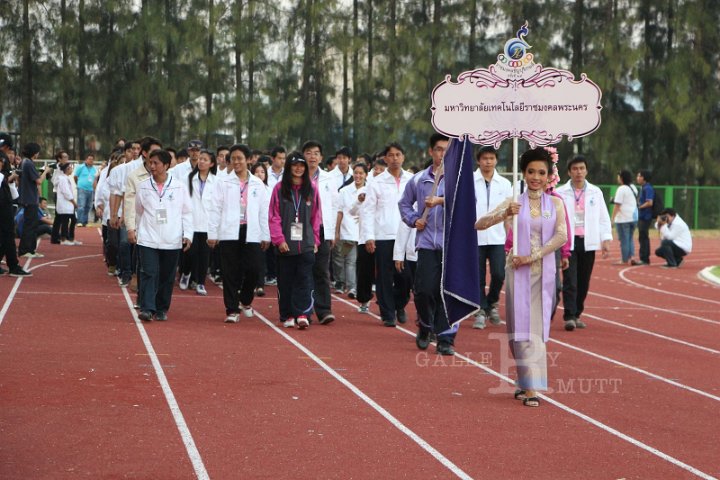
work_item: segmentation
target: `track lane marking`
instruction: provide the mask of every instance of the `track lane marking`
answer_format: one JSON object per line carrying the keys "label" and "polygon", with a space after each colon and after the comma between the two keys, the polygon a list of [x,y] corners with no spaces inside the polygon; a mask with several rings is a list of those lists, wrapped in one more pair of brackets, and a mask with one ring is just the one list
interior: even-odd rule
{"label": "track lane marking", "polygon": [[472,477],[465,472],[399,420],[383,407],[375,401],[331,367],[309,349],[278,327],[255,309],[255,315],[268,326],[305,354],[325,371],[378,413],[425,451],[438,461],[459,478],[467,480],[472,480]]}
{"label": "track lane marking", "polygon": [[[706,480],[718,480],[718,479],[682,461],[624,433],[589,416],[543,394],[538,393],[539,397],[562,410],[575,416],[603,430],[676,466]],[[461,354],[455,353],[457,357],[514,386],[515,382],[510,378],[472,359]],[[396,330],[400,331],[410,336],[415,337],[415,333],[402,327],[396,327]],[[333,294],[333,298],[351,306],[355,307],[356,305],[348,301]],[[369,314],[377,319],[381,317],[369,311]]]}
{"label": "track lane marking", "polygon": [[707,302],[716,305],[720,305],[720,301],[716,301],[704,298],[694,296],[672,291],[667,291],[644,285],[629,279],[624,274],[629,270],[631,270],[635,267],[627,267],[618,272],[618,276],[624,281],[629,284],[636,287],[653,291],[661,293],[665,295],[670,295],[690,299],[696,301]]}
{"label": "track lane marking", "polygon": [[191,433],[178,404],[176,400],[160,362],[157,354],[142,323],[138,317],[129,294],[126,288],[122,288],[124,298],[143,342],[171,412],[177,428],[179,432],[196,475],[199,480],[209,480],[209,476]]}

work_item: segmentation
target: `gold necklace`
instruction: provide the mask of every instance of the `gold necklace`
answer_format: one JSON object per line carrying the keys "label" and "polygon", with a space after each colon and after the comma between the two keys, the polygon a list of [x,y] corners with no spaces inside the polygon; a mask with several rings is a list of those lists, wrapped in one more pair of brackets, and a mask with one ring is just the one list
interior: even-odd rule
{"label": "gold necklace", "polygon": [[528,190],[528,197],[530,201],[529,204],[531,217],[536,218],[540,216],[541,212],[541,206],[540,199],[542,195],[542,191]]}

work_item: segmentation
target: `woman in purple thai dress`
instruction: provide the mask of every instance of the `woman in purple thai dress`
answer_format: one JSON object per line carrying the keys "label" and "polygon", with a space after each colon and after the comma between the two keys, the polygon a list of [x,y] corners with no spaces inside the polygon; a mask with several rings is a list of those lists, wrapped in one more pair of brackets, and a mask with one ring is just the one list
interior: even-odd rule
{"label": "woman in purple thai dress", "polygon": [[555,287],[556,263],[554,252],[567,241],[567,230],[562,200],[545,193],[552,166],[550,155],[543,147],[525,151],[520,160],[520,165],[527,188],[516,203],[508,199],[476,222],[475,228],[481,230],[503,221],[508,222],[506,228],[510,227],[513,215],[518,215],[518,244],[517,255],[508,255],[506,263],[506,315],[510,349],[516,363],[517,375],[515,398],[523,401],[524,406],[539,407],[538,391],[547,391],[548,386],[545,344],[548,340]]}

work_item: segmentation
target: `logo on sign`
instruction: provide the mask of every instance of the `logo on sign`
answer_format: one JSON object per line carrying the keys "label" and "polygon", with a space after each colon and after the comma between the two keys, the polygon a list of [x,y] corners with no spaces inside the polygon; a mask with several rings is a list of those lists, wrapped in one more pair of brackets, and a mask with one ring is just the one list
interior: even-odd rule
{"label": "logo on sign", "polygon": [[532,47],[527,42],[524,37],[528,35],[529,31],[529,27],[528,22],[526,22],[517,32],[515,38],[510,39],[505,43],[504,50],[504,54],[498,55],[498,61],[503,64],[512,68],[520,68],[533,62],[533,55],[526,52]]}

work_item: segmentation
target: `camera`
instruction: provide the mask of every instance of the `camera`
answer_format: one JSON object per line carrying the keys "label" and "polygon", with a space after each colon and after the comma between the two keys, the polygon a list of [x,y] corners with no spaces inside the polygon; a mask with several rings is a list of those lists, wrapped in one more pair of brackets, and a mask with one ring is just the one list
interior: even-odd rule
{"label": "camera", "polygon": [[666,215],[661,215],[659,218],[660,221],[666,223],[668,222],[668,216]]}

